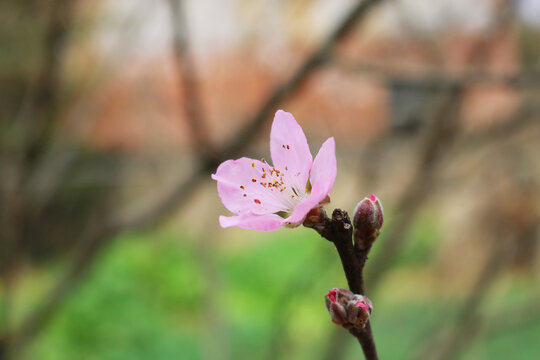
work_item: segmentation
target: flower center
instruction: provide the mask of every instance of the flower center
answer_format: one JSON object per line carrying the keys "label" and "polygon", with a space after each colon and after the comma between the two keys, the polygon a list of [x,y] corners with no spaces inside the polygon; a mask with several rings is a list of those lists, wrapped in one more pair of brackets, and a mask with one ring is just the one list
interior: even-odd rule
{"label": "flower center", "polygon": [[[284,171],[271,166],[262,157],[261,161],[264,165],[258,166],[254,161],[250,164],[256,171],[257,169],[259,174],[249,180],[258,188],[257,193],[272,197],[277,202],[284,206],[280,211],[276,212],[279,216],[286,217],[290,214],[296,205],[310,193],[310,186],[309,181],[304,189],[298,189],[292,185],[290,180],[292,175],[286,165]],[[255,196],[253,202],[258,205],[263,205],[263,201]],[[246,188],[242,185],[239,187],[244,190]],[[242,197],[248,197],[245,192]]]}

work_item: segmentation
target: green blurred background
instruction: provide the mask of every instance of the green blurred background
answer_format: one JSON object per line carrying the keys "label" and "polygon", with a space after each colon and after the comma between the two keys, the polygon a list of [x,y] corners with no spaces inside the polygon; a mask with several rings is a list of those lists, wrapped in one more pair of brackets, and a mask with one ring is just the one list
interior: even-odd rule
{"label": "green blurred background", "polygon": [[367,294],[374,304],[372,325],[380,359],[540,359],[540,47],[540,1],[534,0],[430,1],[426,0],[366,1],[363,5],[351,0],[231,1],[58,0],[22,1],[6,0],[0,6],[0,202],[0,359],[80,360],[93,359],[362,359],[361,350],[354,338],[330,322],[322,297],[333,287],[347,287],[335,247],[312,230],[303,227],[267,233],[218,227],[218,215],[226,215],[210,175],[221,161],[242,156],[269,158],[268,140],[272,115],[279,107],[292,112],[305,131],[313,154],[328,136],[336,137],[339,173],[327,209],[340,208],[351,211],[361,198],[375,192],[385,206],[385,224],[366,265]]}

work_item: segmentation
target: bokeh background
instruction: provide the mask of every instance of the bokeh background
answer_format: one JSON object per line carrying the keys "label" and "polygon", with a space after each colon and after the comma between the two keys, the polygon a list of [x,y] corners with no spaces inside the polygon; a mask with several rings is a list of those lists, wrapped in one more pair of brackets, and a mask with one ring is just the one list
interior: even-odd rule
{"label": "bokeh background", "polygon": [[306,132],[313,154],[329,135],[337,138],[338,175],[329,206],[351,210],[365,196],[375,192],[385,205],[385,225],[366,266],[367,291],[375,306],[371,322],[381,359],[540,359],[540,0],[395,0],[391,1],[315,0],[3,0],[0,5],[0,202],[0,359],[80,360],[93,359],[361,359],[360,346],[342,329],[330,323],[322,298],[331,287],[347,287],[335,249],[315,232],[307,228],[287,229],[269,233],[218,228],[218,215],[227,213],[209,176],[223,160],[243,156],[269,158],[268,138],[272,115],[279,107],[293,113]]}

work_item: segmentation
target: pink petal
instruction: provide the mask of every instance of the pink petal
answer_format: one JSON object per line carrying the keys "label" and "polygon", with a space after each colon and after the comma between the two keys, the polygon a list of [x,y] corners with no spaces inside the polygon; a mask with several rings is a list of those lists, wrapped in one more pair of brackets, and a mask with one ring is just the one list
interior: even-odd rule
{"label": "pink petal", "polygon": [[291,114],[282,110],[278,110],[275,115],[271,130],[270,141],[270,145],[271,155],[274,167],[283,173],[285,182],[295,188],[297,192],[304,191],[309,177],[309,173],[312,163],[312,156],[306,138],[302,129]]}
{"label": "pink petal", "polygon": [[240,214],[248,212],[256,214],[271,214],[280,211],[287,211],[288,207],[287,195],[280,193],[278,189],[265,187],[261,183],[269,181],[269,176],[263,177],[263,169],[269,174],[270,168],[267,164],[260,161],[243,157],[236,160],[228,160],[219,165],[215,175],[214,173],[211,178],[217,181],[217,189],[223,203],[227,209],[236,214]]}
{"label": "pink petal", "polygon": [[313,188],[320,187],[320,191],[326,195],[328,195],[334,184],[337,173],[337,165],[335,153],[335,141],[333,137],[331,137],[324,142],[315,158],[310,174],[310,180]]}
{"label": "pink petal", "polygon": [[290,217],[286,219],[287,222],[294,223],[298,223],[302,222],[309,211],[326,198],[333,186],[337,172],[337,167],[335,155],[335,142],[333,136],[325,141],[315,159],[311,170],[310,179],[312,185],[311,194],[305,199],[296,205]]}
{"label": "pink petal", "polygon": [[273,231],[278,229],[284,224],[285,220],[277,215],[273,214],[261,215],[257,215],[250,213],[245,213],[238,216],[234,216],[230,217],[220,216],[219,220],[221,227],[225,228],[235,226],[245,229],[251,230],[268,231]]}

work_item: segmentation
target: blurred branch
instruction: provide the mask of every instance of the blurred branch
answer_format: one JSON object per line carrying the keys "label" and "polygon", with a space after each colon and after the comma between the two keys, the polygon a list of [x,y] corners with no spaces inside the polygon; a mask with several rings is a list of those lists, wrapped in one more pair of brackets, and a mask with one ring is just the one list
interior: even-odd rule
{"label": "blurred branch", "polygon": [[[427,334],[432,334],[428,341],[424,335],[421,341],[425,345],[419,354],[413,357],[417,359],[433,359],[438,352],[437,359],[446,360],[454,359],[465,347],[473,341],[482,324],[486,321],[486,317],[481,315],[481,307],[492,285],[505,268],[509,266],[517,253],[518,241],[521,237],[536,236],[538,218],[516,234],[509,236],[508,231],[504,226],[497,226],[505,223],[505,219],[498,218],[499,222],[495,227],[494,234],[499,235],[494,238],[492,251],[475,283],[472,287],[469,294],[460,306],[459,312],[453,320],[454,324],[449,333],[443,335],[439,329],[448,329],[448,327],[438,323],[431,327]],[[500,328],[506,326],[506,318],[504,318],[504,324],[500,324]],[[501,319],[499,314],[495,319]]]}
{"label": "blurred branch", "polygon": [[501,166],[499,172],[509,175],[511,180],[491,189],[492,193],[487,194],[481,212],[484,216],[475,216],[474,226],[484,230],[480,233],[488,241],[489,255],[464,300],[459,306],[458,314],[453,318],[453,327],[445,326],[439,320],[424,332],[432,336],[427,343],[425,333],[418,342],[425,345],[420,353],[413,358],[426,359],[452,359],[459,355],[465,347],[473,341],[486,317],[482,315],[482,305],[493,283],[505,269],[509,269],[520,258],[520,254],[531,251],[531,246],[537,242],[540,228],[539,215],[536,210],[537,204],[535,197],[539,189],[537,183],[523,180],[519,175],[521,169],[516,169],[514,164],[520,164],[522,168],[527,167],[514,154],[510,155],[507,147],[503,148],[500,153],[508,155],[500,155]]}
{"label": "blurred branch", "polygon": [[540,125],[540,103],[536,94],[533,94],[525,99],[518,110],[505,119],[501,120],[485,129],[481,131],[474,132],[463,136],[456,141],[455,148],[460,151],[468,151],[479,146],[480,144],[495,141],[499,139],[507,138],[511,135],[531,125]]}
{"label": "blurred branch", "polygon": [[198,152],[203,152],[208,156],[212,156],[212,146],[208,136],[209,132],[205,124],[203,113],[203,108],[196,78],[196,71],[192,57],[189,50],[188,31],[188,26],[186,19],[185,10],[181,0],[168,0],[172,22],[173,32],[173,53],[177,68],[180,86],[182,91],[185,116],[190,133]]}
{"label": "blurred branch", "polygon": [[[373,261],[372,272],[368,274],[368,281],[378,286],[379,280],[387,267],[401,248],[405,234],[414,219],[416,214],[432,189],[434,177],[434,171],[439,159],[446,154],[448,149],[459,133],[459,110],[464,90],[465,83],[458,81],[447,81],[443,78],[437,77],[434,86],[439,89],[441,96],[427,109],[426,118],[432,120],[431,128],[426,136],[418,156],[420,160],[412,181],[398,202],[395,213],[400,215],[390,230],[379,256]],[[468,58],[469,63],[484,62],[486,54],[485,47],[508,27],[509,21],[506,13],[500,13],[494,26],[494,30],[484,41],[473,48],[469,54]]]}
{"label": "blurred branch", "polygon": [[[483,268],[480,275],[473,286],[470,293],[461,305],[460,309],[454,321],[454,325],[451,330],[449,335],[442,339],[440,338],[441,334],[437,329],[448,329],[438,322],[430,331],[426,331],[428,338],[427,342],[424,336],[422,342],[425,345],[419,355],[412,357],[415,359],[453,359],[464,345],[466,341],[471,341],[480,325],[479,316],[478,311],[489,290],[503,268],[503,259],[507,258],[504,251],[502,246],[498,246],[492,253]],[[432,334],[430,338],[428,334]]]}
{"label": "blurred branch", "polygon": [[384,0],[365,0],[363,1],[357,1],[350,10],[327,37],[318,48],[296,71],[288,80],[274,90],[257,113],[248,124],[229,144],[222,149],[225,154],[224,158],[229,158],[238,154],[241,149],[243,144],[249,141],[268,118],[273,115],[276,106],[298,89],[305,81],[311,73],[330,59],[333,46],[337,42],[347,34],[356,23],[366,15],[373,6]]}
{"label": "blurred branch", "polygon": [[202,155],[199,161],[199,165],[188,179],[181,181],[157,201],[140,211],[128,214],[121,214],[113,219],[101,222],[81,239],[70,260],[65,273],[39,306],[27,318],[23,319],[22,324],[13,334],[19,349],[34,338],[37,333],[44,327],[55,312],[66,300],[95,261],[102,248],[121,232],[138,229],[155,225],[163,218],[187,203],[188,198],[207,176],[221,162],[237,154],[251,142],[254,135],[271,115],[277,105],[283,101],[286,97],[292,95],[314,70],[324,63],[333,47],[372,6],[382,1],[380,0],[368,0],[357,2],[350,11],[323,42],[320,46],[286,82],[274,90],[256,114],[240,132],[240,134],[224,145],[214,158]]}
{"label": "blurred branch", "polygon": [[[70,0],[52,0],[48,7],[49,11],[48,22],[45,30],[42,59],[40,63],[33,83],[29,87],[26,98],[12,128],[6,133],[7,137],[3,141],[9,145],[13,140],[18,147],[22,147],[24,153],[22,161],[31,167],[40,156],[50,140],[57,115],[59,90],[63,59],[68,37],[71,29],[76,1]],[[8,146],[8,150],[13,146]]]}
{"label": "blurred branch", "polygon": [[61,62],[71,22],[74,1],[66,0],[53,0],[50,6],[50,12],[44,38],[44,47],[42,57],[34,83],[29,86],[22,108],[12,127],[1,138],[2,160],[0,164],[3,176],[0,178],[2,182],[2,189],[10,189],[1,192],[2,200],[2,228],[11,230],[2,231],[2,238],[0,256],[0,274],[4,274],[9,265],[13,260],[13,254],[18,236],[15,229],[23,201],[24,194],[19,191],[26,179],[26,174],[34,163],[36,157],[40,155],[44,145],[47,141],[51,131],[56,110],[61,68]]}
{"label": "blurred branch", "polygon": [[434,116],[434,122],[425,139],[418,155],[421,159],[408,188],[401,196],[395,209],[397,220],[387,232],[387,236],[380,253],[373,261],[367,276],[367,282],[372,283],[374,287],[378,287],[380,279],[402,246],[404,235],[427,197],[433,185],[435,166],[439,165],[440,159],[448,156],[450,149],[461,150],[465,147],[478,146],[479,141],[485,141],[502,136],[506,137],[512,131],[523,128],[527,123],[537,123],[536,115],[540,109],[538,102],[533,97],[528,101],[514,114],[510,118],[490,127],[484,131],[459,138],[459,133],[457,116],[459,99],[462,87],[455,87],[447,96],[446,104],[440,108],[438,115]]}
{"label": "blurred branch", "polygon": [[410,183],[398,201],[394,213],[397,217],[394,223],[386,232],[385,240],[381,245],[380,253],[373,261],[367,276],[367,282],[377,288],[380,279],[403,245],[404,239],[409,227],[433,186],[436,166],[457,134],[459,129],[457,117],[462,92],[461,86],[448,89],[441,94],[439,104],[433,104],[433,113],[430,117],[433,121],[425,136],[418,154],[419,160]]}
{"label": "blurred branch", "polygon": [[[463,75],[455,75],[448,73],[446,69],[442,66],[427,66],[424,64],[409,64],[401,62],[396,63],[380,61],[375,63],[371,62],[366,62],[350,61],[343,58],[338,55],[332,57],[332,64],[342,71],[352,74],[364,74],[377,77],[383,81],[397,77],[401,78],[405,77],[425,85],[437,84],[439,86],[469,86],[481,84],[487,84],[506,85],[518,88],[536,88],[540,87],[540,69],[536,68],[527,68],[513,74],[498,74],[490,72],[479,66],[471,67],[465,70]],[[406,76],[407,73],[418,74]]]}
{"label": "blurred branch", "polygon": [[[43,51],[34,81],[29,85],[19,113],[4,134],[0,138],[0,152],[1,188],[8,190],[0,192],[0,228],[0,279],[5,289],[2,304],[7,317],[10,310],[9,298],[14,267],[19,258],[18,249],[22,227],[22,219],[26,204],[25,194],[23,190],[24,184],[28,179],[28,174],[43,152],[51,136],[57,109],[62,60],[70,29],[75,1],[65,0],[53,0],[48,6],[49,13],[45,24]],[[8,359],[14,356],[12,345],[13,338],[8,321],[4,321],[0,326],[0,359]]]}
{"label": "blurred branch", "polygon": [[503,309],[498,309],[484,316],[481,321],[486,324],[485,333],[489,335],[507,331],[512,331],[512,329],[517,329],[525,324],[536,323],[540,320],[540,308],[538,305],[540,302],[540,296],[536,295],[524,303],[519,306],[513,306],[509,317],[501,316],[507,309],[505,306]]}

